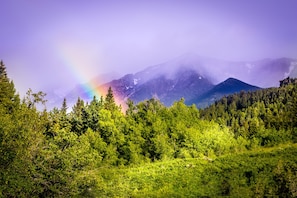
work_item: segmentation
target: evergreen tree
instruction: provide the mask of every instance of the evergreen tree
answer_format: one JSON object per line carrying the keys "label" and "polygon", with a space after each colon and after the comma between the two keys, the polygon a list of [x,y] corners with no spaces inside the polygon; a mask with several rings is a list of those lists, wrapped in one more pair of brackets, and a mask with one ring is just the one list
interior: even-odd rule
{"label": "evergreen tree", "polygon": [[39,188],[35,188],[36,178],[35,166],[32,160],[37,156],[41,148],[40,146],[43,140],[42,134],[44,131],[44,119],[46,118],[45,114],[37,112],[35,108],[28,108],[29,105],[25,103],[20,104],[19,96],[15,92],[14,86],[7,76],[6,69],[2,61],[0,63],[0,122],[0,197],[32,197],[36,192],[40,190]]}
{"label": "evergreen tree", "polygon": [[104,108],[108,110],[113,111],[118,110],[118,108],[115,102],[114,95],[111,87],[109,87],[108,92],[106,95],[104,104]]}
{"label": "evergreen tree", "polygon": [[7,79],[7,75],[6,68],[2,60],[0,62],[0,78],[3,79],[1,78],[6,79]]}
{"label": "evergreen tree", "polygon": [[8,113],[12,113],[13,109],[17,109],[17,107],[20,103],[19,95],[15,93],[15,89],[14,84],[7,76],[6,68],[3,62],[4,61],[0,61],[0,88],[1,86],[0,93],[0,106],[2,106],[5,110]]}
{"label": "evergreen tree", "polygon": [[9,164],[13,161],[15,154],[15,149],[13,144],[9,144],[14,140],[11,139],[14,126],[13,120],[16,116],[16,112],[20,105],[18,96],[15,93],[14,85],[9,79],[6,72],[6,68],[2,61],[0,63],[0,154],[1,152],[0,159],[0,170],[5,170],[5,167],[9,166]]}
{"label": "evergreen tree", "polygon": [[[289,108],[290,112],[291,112],[289,116],[291,117],[287,119],[291,121],[293,127],[297,127],[297,84],[293,87],[292,92],[292,96],[289,102],[288,103],[290,104]],[[296,132],[294,133],[297,133],[297,129],[295,129]]]}
{"label": "evergreen tree", "polygon": [[64,98],[63,101],[61,109],[61,113],[65,115],[66,115],[68,107],[67,106],[66,98]]}
{"label": "evergreen tree", "polygon": [[66,98],[64,98],[63,101],[62,106],[58,114],[59,114],[58,118],[60,123],[61,128],[69,128],[71,127],[70,124],[67,112],[68,107],[67,104]]}
{"label": "evergreen tree", "polygon": [[85,132],[84,130],[83,121],[83,117],[84,101],[79,98],[78,99],[75,105],[73,106],[72,111],[70,115],[71,131],[74,132],[79,135],[83,134]]}

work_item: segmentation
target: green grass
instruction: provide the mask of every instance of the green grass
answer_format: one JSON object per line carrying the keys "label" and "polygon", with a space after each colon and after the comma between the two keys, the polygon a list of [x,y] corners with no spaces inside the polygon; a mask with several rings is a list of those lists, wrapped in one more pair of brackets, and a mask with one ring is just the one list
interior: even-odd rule
{"label": "green grass", "polygon": [[256,150],[238,154],[232,154],[219,157],[213,160],[199,158],[185,159],[178,159],[170,161],[150,163],[141,165],[134,167],[112,168],[99,168],[87,174],[96,178],[96,184],[84,195],[96,197],[218,197],[222,196],[233,197],[258,197],[269,196],[292,197],[297,196],[297,144],[288,144],[275,147]]}

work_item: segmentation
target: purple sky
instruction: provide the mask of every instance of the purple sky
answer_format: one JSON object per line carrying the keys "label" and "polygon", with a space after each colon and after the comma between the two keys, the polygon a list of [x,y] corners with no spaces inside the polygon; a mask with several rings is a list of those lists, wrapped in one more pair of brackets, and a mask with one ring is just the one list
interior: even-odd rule
{"label": "purple sky", "polygon": [[231,60],[255,60],[265,58],[289,57],[297,59],[297,0],[291,0],[172,0],[146,1],[104,0],[0,0],[0,7],[0,57],[6,64],[9,75],[14,81],[18,91],[22,94],[30,87],[37,91],[46,87],[60,88],[61,90],[73,88],[76,84],[85,82],[99,74],[111,72],[117,72],[121,74],[134,73],[148,66],[164,62],[188,52],[194,52],[199,55]]}

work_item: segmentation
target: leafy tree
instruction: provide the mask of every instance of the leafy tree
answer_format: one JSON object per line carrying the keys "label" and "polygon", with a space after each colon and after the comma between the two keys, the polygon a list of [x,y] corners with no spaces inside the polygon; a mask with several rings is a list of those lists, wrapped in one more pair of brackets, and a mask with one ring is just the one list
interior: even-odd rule
{"label": "leafy tree", "polygon": [[45,102],[46,104],[46,100],[43,98],[47,95],[46,94],[40,91],[37,93],[33,93],[32,89],[29,89],[26,94],[25,98],[23,99],[23,103],[27,104],[28,108],[34,108],[34,109],[38,107],[35,105],[42,103],[40,104],[44,106],[44,109],[46,109]]}
{"label": "leafy tree", "polygon": [[106,144],[107,145],[106,150],[106,152],[104,156],[104,159],[107,163],[115,165],[120,161],[122,150],[122,148],[125,142],[125,136],[123,132],[122,134],[122,130],[124,119],[123,115],[119,112],[117,114],[113,114],[113,117],[111,112],[105,109],[102,109],[99,113],[99,129],[100,135]]}
{"label": "leafy tree", "polygon": [[89,178],[84,178],[84,173],[95,168],[100,163],[102,158],[96,150],[92,146],[89,140],[89,133],[86,133],[79,136],[66,128],[59,129],[61,127],[57,124],[52,127],[54,137],[43,142],[43,148],[34,161],[36,168],[36,182],[35,186],[39,187],[41,191],[36,194],[40,197],[69,197],[78,195],[94,185],[96,185],[95,179]]}

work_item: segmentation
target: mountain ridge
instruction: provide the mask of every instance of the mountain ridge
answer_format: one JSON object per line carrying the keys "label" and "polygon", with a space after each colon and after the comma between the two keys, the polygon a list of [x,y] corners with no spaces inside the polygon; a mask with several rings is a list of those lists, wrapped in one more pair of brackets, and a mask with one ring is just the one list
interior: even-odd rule
{"label": "mountain ridge", "polygon": [[[102,91],[102,95],[107,93],[107,88],[112,87],[115,95],[122,104],[129,99],[137,102],[154,97],[158,98],[168,106],[172,104],[174,100],[178,100],[182,97],[186,99],[186,102],[193,101],[205,94],[217,85],[230,78],[237,79],[250,85],[254,85],[259,88],[278,86],[280,81],[286,77],[297,77],[297,60],[292,58],[264,59],[256,61],[226,61],[213,58],[198,56],[194,54],[185,54],[172,60],[148,67],[133,74],[127,74],[121,77],[99,85],[95,88]],[[77,89],[78,91],[71,96],[76,96],[86,100],[90,100],[93,98],[84,98],[81,96],[91,95],[91,92],[87,93],[82,89]]]}
{"label": "mountain ridge", "polygon": [[[213,86],[211,82],[195,71],[191,69],[182,67],[173,74],[169,76],[161,73],[154,73],[154,77],[148,77],[144,75],[148,73],[148,70],[145,70],[134,75],[132,74],[126,75],[120,79],[114,80],[101,86],[100,85],[100,89],[107,90],[108,86],[112,88],[116,96],[125,100],[130,99],[137,103],[138,102],[155,97],[161,100],[165,105],[169,106],[176,100],[178,100],[182,97],[192,98],[201,95]],[[142,76],[147,78],[143,80]]]}
{"label": "mountain ridge", "polygon": [[217,100],[221,99],[224,96],[231,94],[238,93],[242,91],[253,91],[261,89],[260,87],[254,86],[234,78],[229,78],[224,81],[216,85],[211,89],[207,92],[201,96],[189,101],[185,101],[187,102],[185,103],[189,105],[194,104],[199,108],[203,108],[208,106]]}

